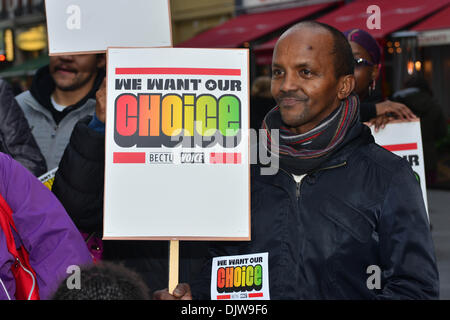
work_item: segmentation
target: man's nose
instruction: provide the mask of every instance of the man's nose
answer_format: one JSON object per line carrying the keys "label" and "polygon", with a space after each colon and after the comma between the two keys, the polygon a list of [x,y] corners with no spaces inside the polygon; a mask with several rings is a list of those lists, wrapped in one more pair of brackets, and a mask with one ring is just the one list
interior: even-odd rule
{"label": "man's nose", "polygon": [[300,84],[300,80],[298,76],[294,73],[290,72],[288,72],[284,78],[280,88],[280,90],[286,92],[293,91],[297,91],[299,88]]}
{"label": "man's nose", "polygon": [[62,55],[57,57],[59,58],[59,59],[65,62],[72,62],[74,59],[73,55]]}

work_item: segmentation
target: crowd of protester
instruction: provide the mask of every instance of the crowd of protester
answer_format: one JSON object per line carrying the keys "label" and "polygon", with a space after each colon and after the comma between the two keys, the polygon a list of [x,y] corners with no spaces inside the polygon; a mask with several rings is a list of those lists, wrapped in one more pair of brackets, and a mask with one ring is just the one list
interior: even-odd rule
{"label": "crowd of protester", "polygon": [[[181,241],[179,292],[173,294],[164,289],[168,282],[168,241],[102,241],[104,172],[106,91],[105,78],[105,58],[103,54],[50,56],[50,63],[36,72],[30,89],[14,97],[12,89],[5,81],[0,80],[0,112],[3,120],[0,125],[0,214],[12,215],[12,219],[1,223],[0,238],[0,299],[143,299],[174,299],[195,297],[208,300],[208,277],[199,280],[197,275],[210,276],[208,254],[226,251],[227,255],[238,254],[241,246],[248,248],[248,243],[233,244]],[[312,132],[329,139],[330,130],[341,124],[347,129],[337,143],[325,149],[329,140],[313,141],[318,150],[312,159],[288,143],[279,146],[288,156],[281,159],[281,165],[297,179],[309,182],[307,175],[339,155],[349,158],[348,163],[356,162],[349,156],[356,144],[370,145],[358,155],[359,166],[355,163],[353,176],[374,173],[372,188],[381,194],[389,189],[392,199],[375,196],[362,197],[385,212],[377,241],[354,247],[354,251],[376,256],[380,254],[378,240],[383,246],[382,261],[385,265],[386,289],[375,293],[384,298],[437,298],[437,273],[431,239],[418,191],[405,164],[375,148],[363,122],[379,131],[392,119],[414,120],[420,117],[424,147],[427,182],[436,180],[436,141],[445,135],[445,121],[440,107],[432,97],[432,92],[422,77],[416,75],[405,83],[405,89],[395,94],[391,100],[381,98],[375,84],[379,76],[381,51],[377,43],[367,32],[355,28],[336,35],[336,30],[320,24],[304,23],[288,30],[278,41],[274,54],[278,61],[272,77],[255,78],[250,99],[251,129],[278,128],[280,120],[298,131],[284,134],[292,139],[309,138]],[[314,124],[311,130],[291,119],[290,111],[283,105],[290,91],[303,92],[311,101],[324,99],[315,88],[293,89],[295,81],[281,83],[282,77],[287,77],[290,59],[297,60],[301,53],[284,52],[285,47],[298,45],[299,51],[303,42],[325,53],[334,42],[334,54],[317,54],[337,70],[351,70],[342,73],[323,70],[335,88],[342,86],[336,95],[335,101],[349,101],[348,117],[338,102],[328,114],[307,124]],[[312,286],[303,276],[317,268],[323,278],[328,271],[295,259],[289,262],[304,273],[299,281],[306,281],[304,288],[295,288],[296,284],[286,283],[285,268],[273,266],[273,279],[279,276],[285,288],[273,288],[273,298],[318,298],[375,298],[361,289],[351,292],[358,285],[349,280],[346,294],[322,288],[323,280],[315,273]],[[275,229],[278,222],[267,216],[267,223],[263,228],[252,220],[252,230],[263,232],[269,240],[253,237],[252,243],[264,247],[265,241],[270,242],[271,254],[278,259],[288,259],[277,253],[284,250],[278,240],[277,231],[273,234],[268,223]],[[277,210],[277,190],[252,179],[252,191],[265,195],[265,211],[252,212],[252,216],[282,215]],[[67,285],[67,266],[81,266],[81,289],[70,289]],[[18,260],[27,269],[32,279],[28,294],[22,295],[19,284],[28,276],[11,271]],[[51,192],[35,178],[54,168],[58,168]],[[390,186],[385,182],[396,170],[405,175],[402,186]],[[360,218],[343,222],[344,227],[369,228],[369,223]],[[369,210],[345,195],[341,209],[357,205],[355,212]],[[318,240],[295,219],[289,223],[311,237],[310,241]],[[300,235],[289,229],[292,241],[285,245],[294,246]],[[343,260],[350,269],[359,261],[352,253],[352,259]],[[388,217],[397,206],[403,206],[403,213],[395,217]],[[394,248],[388,235],[393,233],[401,239]],[[367,159],[368,155],[385,163],[390,169]],[[360,241],[366,237],[360,229],[353,237]],[[325,123],[328,130],[314,132]],[[303,222],[314,230],[320,225]],[[395,197],[399,195],[405,196],[401,203]],[[337,63],[333,55],[343,58]],[[16,257],[11,248],[19,249]],[[317,72],[301,69],[306,78],[306,72]],[[300,205],[306,208],[310,205],[305,202]]]}

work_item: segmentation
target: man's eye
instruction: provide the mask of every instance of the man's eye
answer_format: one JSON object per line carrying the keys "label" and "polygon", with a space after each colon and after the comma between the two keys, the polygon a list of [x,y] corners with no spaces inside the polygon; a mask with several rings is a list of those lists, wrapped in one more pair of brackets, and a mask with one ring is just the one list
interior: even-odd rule
{"label": "man's eye", "polygon": [[311,76],[312,74],[312,72],[308,69],[302,69],[301,71],[300,69],[300,74],[306,76]]}
{"label": "man's eye", "polygon": [[273,77],[277,77],[282,75],[282,70],[277,69],[273,69],[275,70],[272,70],[272,75]]}

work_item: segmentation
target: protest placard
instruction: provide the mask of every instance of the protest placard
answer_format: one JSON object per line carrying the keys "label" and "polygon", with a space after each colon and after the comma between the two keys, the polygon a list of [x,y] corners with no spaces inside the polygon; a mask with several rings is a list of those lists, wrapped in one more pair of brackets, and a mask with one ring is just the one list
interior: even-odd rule
{"label": "protest placard", "polygon": [[109,48],[107,54],[107,101],[105,178],[104,239],[207,239],[250,240],[249,148],[248,127],[249,118],[248,49],[131,48]]}
{"label": "protest placard", "polygon": [[106,52],[107,47],[112,46],[137,47],[172,47],[171,24],[169,0],[94,0],[45,0],[49,50],[50,55],[93,53]]}
{"label": "protest placard", "polygon": [[424,161],[420,123],[419,119],[418,121],[406,122],[398,121],[396,122],[388,123],[385,128],[375,132],[373,125],[371,128],[376,143],[397,155],[406,159],[410,164],[419,182],[421,187],[426,209],[428,210]]}
{"label": "protest placard", "polygon": [[270,300],[268,262],[268,252],[245,255],[213,257],[212,261],[211,276],[211,284],[210,288],[212,300]]}
{"label": "protest placard", "polygon": [[55,168],[47,172],[39,177],[38,178],[50,191],[52,188],[56,173],[56,172],[58,169],[58,167]]}

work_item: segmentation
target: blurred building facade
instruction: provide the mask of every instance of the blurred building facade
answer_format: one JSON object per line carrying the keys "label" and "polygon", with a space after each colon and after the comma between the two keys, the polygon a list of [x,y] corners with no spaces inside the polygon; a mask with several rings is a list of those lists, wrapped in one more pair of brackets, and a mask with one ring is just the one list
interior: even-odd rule
{"label": "blurred building facade", "polygon": [[235,0],[230,0],[170,0],[171,15],[172,21],[172,31],[173,43],[174,45],[187,40],[195,36],[201,32],[214,27],[226,21],[234,16],[235,12]]}
{"label": "blurred building facade", "polygon": [[403,82],[406,76],[418,72],[422,73],[432,89],[435,97],[443,108],[448,119],[450,119],[450,92],[449,88],[450,78],[450,3],[449,5],[436,13],[428,17],[405,32],[398,32],[393,35],[394,42],[406,53],[402,56],[396,55],[396,66],[395,75],[396,79],[395,83],[399,85]]}
{"label": "blurred building facade", "polygon": [[14,85],[21,86],[23,90],[29,87],[31,76],[37,68],[48,62],[48,45],[46,28],[45,9],[45,0],[0,0],[0,73],[2,77],[7,77]]}

